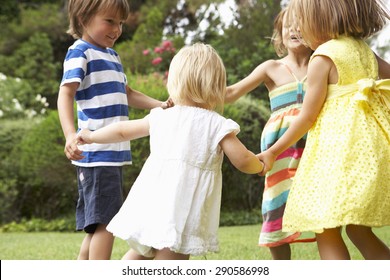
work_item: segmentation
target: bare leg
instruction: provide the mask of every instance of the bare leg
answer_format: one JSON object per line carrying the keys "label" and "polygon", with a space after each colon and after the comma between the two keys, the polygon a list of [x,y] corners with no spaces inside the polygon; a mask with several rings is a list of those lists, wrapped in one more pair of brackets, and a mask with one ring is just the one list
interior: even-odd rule
{"label": "bare leg", "polygon": [[365,259],[372,260],[390,260],[390,251],[389,247],[380,240],[372,231],[370,227],[355,225],[348,225],[346,228],[347,235],[353,243],[358,249]]}
{"label": "bare leg", "polygon": [[99,224],[91,239],[89,251],[89,259],[92,260],[107,260],[111,258],[112,248],[113,248],[114,238],[113,234],[107,231],[106,229],[106,225],[100,224]]}
{"label": "bare leg", "polygon": [[165,248],[161,250],[156,250],[156,253],[155,260],[189,260],[190,255],[186,255],[178,253],[176,253],[172,251],[167,248]]}
{"label": "bare leg", "polygon": [[154,258],[148,258],[138,254],[137,252],[131,249],[130,248],[122,258],[122,260],[151,260]]}
{"label": "bare leg", "polygon": [[89,258],[89,251],[90,243],[92,238],[92,234],[86,234],[86,235],[83,240],[80,249],[79,254],[77,259],[80,260],[88,260]]}
{"label": "bare leg", "polygon": [[290,245],[286,243],[279,246],[269,248],[272,256],[273,261],[274,260],[290,260],[291,258],[291,250]]}
{"label": "bare leg", "polygon": [[349,260],[350,256],[347,248],[341,235],[341,227],[337,228],[327,229],[326,228],[322,234],[316,234],[317,242],[318,247],[320,256],[322,260]]}

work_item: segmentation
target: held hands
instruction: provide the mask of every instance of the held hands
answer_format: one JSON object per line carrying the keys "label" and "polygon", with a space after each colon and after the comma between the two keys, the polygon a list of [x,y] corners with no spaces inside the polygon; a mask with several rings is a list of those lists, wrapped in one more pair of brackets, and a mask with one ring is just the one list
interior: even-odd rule
{"label": "held hands", "polygon": [[77,135],[76,140],[77,145],[91,144],[93,141],[91,139],[91,131],[87,129],[83,129],[79,131]]}
{"label": "held hands", "polygon": [[78,148],[77,143],[77,135],[75,134],[73,134],[68,137],[67,137],[65,145],[64,152],[68,159],[71,160],[76,160],[74,161],[80,160],[84,158],[84,156],[82,156],[82,151]]}
{"label": "held hands", "polygon": [[266,173],[270,170],[271,170],[276,159],[276,156],[271,152],[267,150],[268,151],[265,151],[256,155],[259,160],[264,164],[264,168],[263,168],[262,172],[259,173],[260,176],[265,176]]}
{"label": "held hands", "polygon": [[161,107],[162,109],[166,109],[174,106],[175,105],[172,99],[169,97],[167,100],[167,101],[161,103]]}

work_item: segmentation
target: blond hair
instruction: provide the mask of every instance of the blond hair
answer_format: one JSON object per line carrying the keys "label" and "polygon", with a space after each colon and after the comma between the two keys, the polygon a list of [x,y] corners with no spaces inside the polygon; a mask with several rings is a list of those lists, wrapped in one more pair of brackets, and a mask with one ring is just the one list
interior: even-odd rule
{"label": "blond hair", "polygon": [[274,19],[273,32],[271,40],[275,50],[276,54],[280,57],[284,56],[287,52],[287,50],[284,44],[283,43],[283,19],[286,14],[287,9],[285,8],[280,11]]}
{"label": "blond hair", "polygon": [[288,13],[289,21],[296,20],[298,26],[301,34],[304,39],[309,46],[315,43],[323,42],[337,38],[342,35],[363,39],[367,38],[379,31],[386,25],[386,21],[390,19],[390,15],[382,0],[291,0]]}
{"label": "blond hair", "polygon": [[128,16],[130,10],[129,5],[127,0],[69,0],[68,6],[69,28],[67,33],[71,35],[76,39],[81,38],[83,34],[83,26],[87,24],[96,14],[104,12],[108,10],[112,10],[116,11],[123,20],[126,20]]}
{"label": "blond hair", "polygon": [[171,62],[168,76],[167,87],[169,94],[173,101],[177,104],[195,103],[200,107],[211,110],[217,109],[222,110],[226,91],[226,71],[223,62],[215,50],[209,45],[201,43],[196,43],[192,45],[184,47],[175,55]]}

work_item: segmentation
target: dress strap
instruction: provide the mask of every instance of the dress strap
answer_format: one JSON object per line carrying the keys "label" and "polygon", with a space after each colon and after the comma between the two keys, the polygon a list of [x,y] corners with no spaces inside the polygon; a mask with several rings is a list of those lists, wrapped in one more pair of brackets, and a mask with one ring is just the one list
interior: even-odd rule
{"label": "dress strap", "polygon": [[303,84],[306,79],[307,79],[307,75],[300,81],[296,76],[288,65],[282,62],[281,61],[282,66],[283,64],[292,76],[293,76],[297,83],[297,101],[298,103],[302,103],[303,101],[303,92],[304,94],[303,88]]}
{"label": "dress strap", "polygon": [[283,64],[289,72],[294,78],[297,82],[302,83],[306,80],[307,76],[307,75],[300,81],[296,76],[288,65],[282,62],[281,61],[282,66]]}

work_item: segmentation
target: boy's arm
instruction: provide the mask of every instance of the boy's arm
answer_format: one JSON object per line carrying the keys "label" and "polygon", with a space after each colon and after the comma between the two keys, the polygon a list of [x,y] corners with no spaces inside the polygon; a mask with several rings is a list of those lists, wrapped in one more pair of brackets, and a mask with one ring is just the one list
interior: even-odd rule
{"label": "boy's arm", "polygon": [[64,85],[60,87],[57,103],[59,117],[64,135],[66,140],[64,152],[68,159],[73,160],[79,160],[83,158],[81,150],[77,147],[76,138],[76,129],[74,123],[74,97],[76,93],[79,83],[70,83]]}
{"label": "boy's arm", "polygon": [[142,93],[138,91],[133,89],[126,85],[126,90],[128,102],[128,105],[135,108],[140,109],[152,109],[158,107],[165,109],[170,107],[174,105],[173,104],[170,99],[164,102],[157,100]]}
{"label": "boy's arm", "polygon": [[107,143],[122,142],[144,137],[149,135],[149,123],[148,116],[144,117],[146,118],[141,119],[125,121],[116,122],[104,127],[94,131],[84,129],[79,132],[77,138],[77,143],[83,145],[81,144],[100,143]]}
{"label": "boy's arm", "polygon": [[225,136],[219,143],[226,156],[227,156],[232,164],[239,170],[244,173],[251,174],[261,173],[264,166],[254,154],[246,148],[242,142],[238,139],[236,135],[232,132]]}

